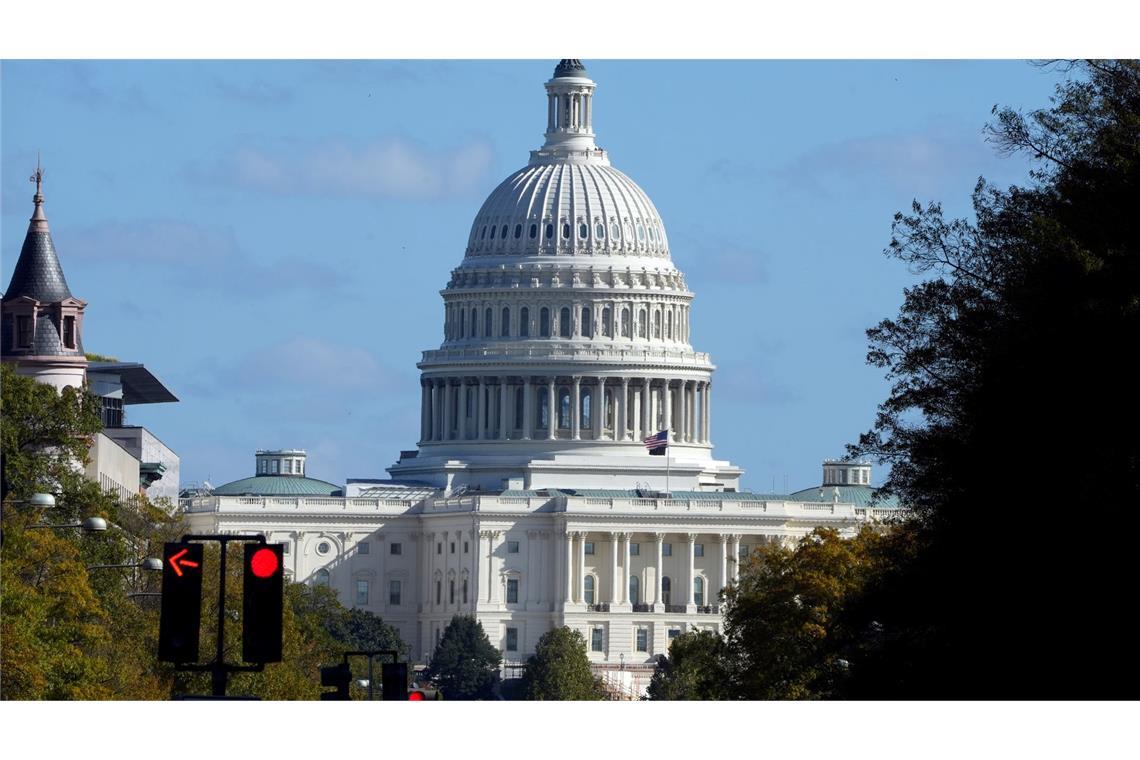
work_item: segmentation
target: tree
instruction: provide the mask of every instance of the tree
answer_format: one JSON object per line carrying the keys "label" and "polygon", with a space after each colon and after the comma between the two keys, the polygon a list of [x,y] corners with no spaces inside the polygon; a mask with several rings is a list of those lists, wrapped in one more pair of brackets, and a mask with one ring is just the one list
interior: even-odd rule
{"label": "tree", "polygon": [[716,632],[705,630],[694,630],[676,636],[670,643],[668,656],[660,655],[648,689],[648,697],[653,700],[720,700],[734,698],[729,677],[728,652],[724,639]]}
{"label": "tree", "polygon": [[1122,621],[1122,607],[1139,577],[1133,557],[1140,520],[1140,416],[1134,373],[1126,367],[1140,331],[1140,63],[1088,61],[1057,66],[1067,76],[1057,88],[1052,107],[1027,114],[997,108],[989,136],[1005,152],[1026,154],[1036,162],[1029,186],[1001,190],[980,181],[972,197],[976,221],[945,221],[937,202],[896,216],[888,254],[931,278],[907,291],[899,315],[869,330],[869,363],[885,369],[893,385],[871,429],[850,452],[874,456],[893,465],[886,486],[916,511],[909,557],[871,587],[853,617],[881,625],[880,646],[860,653],[867,658],[850,682],[851,696],[971,698],[1096,698],[1132,696],[1140,669],[1131,653],[1135,629]]}
{"label": "tree", "polygon": [[526,671],[522,680],[521,691],[524,699],[545,701],[556,700],[602,700],[605,694],[600,682],[592,673],[586,653],[586,643],[581,633],[566,627],[558,627],[541,636],[536,646],[535,654],[528,658]]}
{"label": "tree", "polygon": [[452,618],[435,649],[429,666],[425,673],[428,678],[436,682],[447,700],[472,700],[489,698],[497,678],[497,669],[501,661],[501,654],[490,642],[480,623],[472,616],[456,616]]}

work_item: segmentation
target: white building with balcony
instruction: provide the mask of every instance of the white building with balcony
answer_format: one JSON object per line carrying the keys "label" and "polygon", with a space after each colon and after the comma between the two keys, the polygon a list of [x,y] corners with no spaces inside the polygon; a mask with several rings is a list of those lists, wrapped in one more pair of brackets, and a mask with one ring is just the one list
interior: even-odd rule
{"label": "white building with balcony", "polygon": [[[688,343],[693,294],[671,259],[664,223],[646,194],[594,144],[593,83],[578,60],[562,60],[546,85],[546,142],[492,192],[475,217],[463,259],[444,290],[444,344],[421,357],[421,440],[388,469],[392,479],[351,481],[314,494],[292,490],[289,481],[311,480],[290,468],[266,472],[261,451],[257,475],[183,502],[193,531],[258,531],[288,546],[287,566],[294,579],[331,584],[346,602],[374,612],[397,627],[419,661],[428,658],[453,614],[475,615],[509,662],[526,660],[542,633],[565,624],[582,632],[597,667],[650,667],[672,636],[689,629],[721,627],[718,593],[736,577],[739,558],[765,542],[799,538],[820,525],[851,532],[861,523],[897,512],[893,502],[873,506],[868,464],[829,460],[820,486],[789,495],[763,495],[739,491],[740,469],[713,456],[711,413],[713,361]],[[651,456],[642,439],[669,430],[667,456]]]}

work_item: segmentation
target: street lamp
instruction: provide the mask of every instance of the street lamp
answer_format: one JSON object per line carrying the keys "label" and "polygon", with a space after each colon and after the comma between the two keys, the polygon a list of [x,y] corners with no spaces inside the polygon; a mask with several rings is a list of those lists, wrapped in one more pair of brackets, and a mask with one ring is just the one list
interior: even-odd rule
{"label": "street lamp", "polygon": [[28,529],[52,529],[77,528],[89,533],[106,531],[108,526],[106,520],[101,517],[89,517],[79,522],[53,525],[43,524],[28,526]]}
{"label": "street lamp", "polygon": [[146,558],[138,563],[114,564],[101,564],[88,566],[87,570],[118,568],[139,568],[150,571],[162,571],[162,561],[157,558]]}
{"label": "street lamp", "polygon": [[624,652],[620,653],[619,652],[620,668],[622,670],[624,670]]}

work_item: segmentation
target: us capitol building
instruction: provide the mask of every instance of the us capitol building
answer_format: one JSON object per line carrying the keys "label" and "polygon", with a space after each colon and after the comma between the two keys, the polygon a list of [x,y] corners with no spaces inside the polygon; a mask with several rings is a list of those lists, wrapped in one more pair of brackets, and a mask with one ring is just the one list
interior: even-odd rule
{"label": "us capitol building", "polygon": [[[343,602],[372,611],[399,629],[417,661],[427,660],[453,614],[475,615],[508,662],[525,660],[543,633],[562,624],[582,631],[591,661],[601,670],[650,665],[680,631],[721,626],[718,592],[735,579],[740,558],[765,542],[795,539],[824,524],[848,532],[898,510],[888,499],[873,504],[868,463],[825,461],[822,485],[784,496],[739,491],[740,469],[713,456],[711,410],[713,363],[689,343],[692,294],[671,259],[665,226],[650,198],[594,143],[594,83],[578,60],[562,60],[546,84],[546,142],[491,193],[474,219],[463,259],[443,291],[443,344],[421,358],[421,422],[418,449],[402,452],[386,480],[350,480],[344,487],[307,477],[304,450],[258,451],[255,475],[182,500],[193,532],[258,532],[287,546],[286,565],[294,579],[334,586]],[[652,456],[642,439],[669,430],[667,456]]]}

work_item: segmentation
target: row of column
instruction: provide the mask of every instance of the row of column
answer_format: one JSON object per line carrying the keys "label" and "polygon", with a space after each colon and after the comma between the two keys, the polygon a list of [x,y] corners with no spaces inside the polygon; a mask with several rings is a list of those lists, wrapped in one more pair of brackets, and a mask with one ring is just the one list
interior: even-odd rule
{"label": "row of column", "polygon": [[[587,535],[593,535],[596,541],[598,534],[570,530],[564,534],[565,557],[565,583],[562,593],[562,602],[584,604],[586,596],[585,547]],[[611,585],[608,602],[612,604],[630,605],[629,591],[632,554],[630,548],[633,532],[609,532],[608,537],[610,544]],[[719,543],[719,574],[716,579],[719,584],[705,590],[705,605],[711,604],[720,589],[737,582],[739,575],[740,534],[716,535]],[[686,601],[680,602],[692,608],[695,604],[696,555],[695,551],[697,534],[684,534],[687,551],[687,570],[684,587],[687,591],[684,596],[675,597]],[[663,547],[667,533],[654,533],[655,557],[654,590],[652,602],[645,602],[656,606],[663,603],[662,580],[664,576]],[[595,588],[595,601],[600,601],[600,589]],[[623,560],[619,566],[619,556]]]}
{"label": "row of column", "polygon": [[[596,377],[543,378],[499,376],[493,377],[424,378],[421,382],[421,443],[460,440],[639,440],[667,428],[672,442],[706,444],[710,441],[711,382],[704,380]],[[476,390],[471,400],[469,389]]]}
{"label": "row of column", "polygon": [[591,110],[591,96],[585,93],[549,93],[548,98],[548,123],[547,132],[552,132],[559,129],[569,129],[574,128],[588,130],[590,126],[592,117]]}

